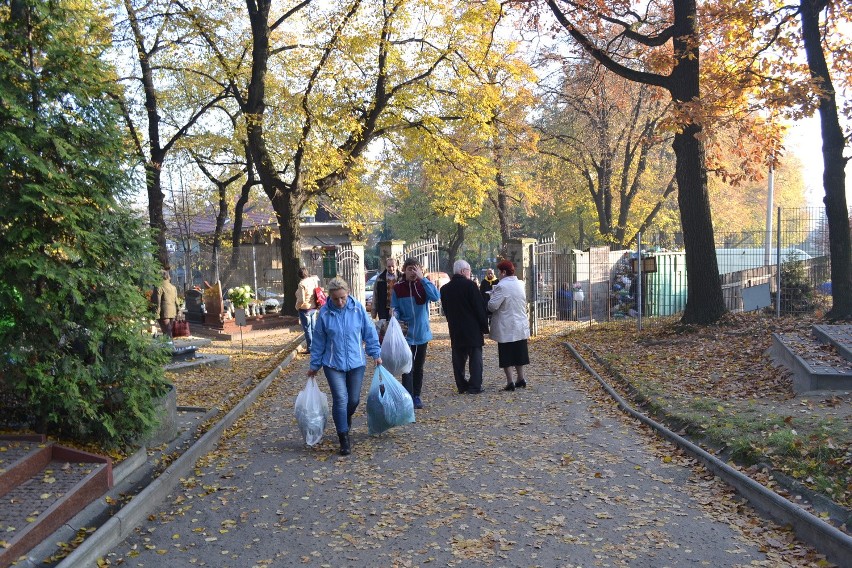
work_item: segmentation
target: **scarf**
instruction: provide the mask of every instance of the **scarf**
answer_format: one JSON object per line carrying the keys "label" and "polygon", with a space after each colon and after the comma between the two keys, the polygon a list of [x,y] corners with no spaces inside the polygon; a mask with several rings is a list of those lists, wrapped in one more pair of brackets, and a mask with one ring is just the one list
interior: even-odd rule
{"label": "scarf", "polygon": [[427,303],[427,298],[424,286],[420,280],[412,282],[407,280],[404,280],[394,285],[393,289],[399,299],[412,297],[417,305],[422,305]]}

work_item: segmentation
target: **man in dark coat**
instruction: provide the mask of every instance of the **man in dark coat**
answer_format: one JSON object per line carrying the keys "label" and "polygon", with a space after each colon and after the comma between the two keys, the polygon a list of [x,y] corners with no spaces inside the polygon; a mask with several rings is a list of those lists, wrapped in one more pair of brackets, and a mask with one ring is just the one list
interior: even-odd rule
{"label": "man in dark coat", "polygon": [[499,279],[495,276],[494,269],[488,268],[485,273],[485,276],[483,280],[480,285],[480,290],[482,294],[484,302],[487,304],[489,299],[490,293],[495,285],[496,285]]}
{"label": "man in dark coat", "polygon": [[[484,334],[488,333],[488,323],[485,306],[482,295],[476,285],[470,278],[471,267],[465,260],[456,260],[453,269],[454,273],[450,281],[440,289],[442,308],[448,323],[451,344],[452,364],[456,384],[459,393],[477,394],[482,392],[483,356]],[[469,361],[470,380],[465,380],[465,365]]]}
{"label": "man in dark coat", "polygon": [[403,273],[397,269],[397,262],[395,258],[391,257],[386,260],[386,270],[380,273],[377,277],[374,285],[371,311],[373,317],[387,322],[390,318],[390,292],[395,284],[403,280]]}

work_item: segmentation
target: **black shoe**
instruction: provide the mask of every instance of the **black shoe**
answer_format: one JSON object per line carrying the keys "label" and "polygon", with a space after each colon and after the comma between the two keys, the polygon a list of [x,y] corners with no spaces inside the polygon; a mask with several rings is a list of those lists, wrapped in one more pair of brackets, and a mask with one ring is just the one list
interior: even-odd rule
{"label": "black shoe", "polygon": [[505,391],[515,391],[515,384],[513,383],[509,383],[503,387],[502,390]]}
{"label": "black shoe", "polygon": [[477,390],[471,390],[473,389],[466,391],[468,395],[469,394],[475,395],[480,394],[483,392],[481,389]]}
{"label": "black shoe", "polygon": [[350,455],[351,451],[350,441],[348,432],[346,433],[338,433],[340,443],[340,447],[339,454],[343,456]]}
{"label": "black shoe", "polygon": [[514,385],[517,388],[526,388],[527,384],[525,380],[522,379],[522,380],[515,382]]}
{"label": "black shoe", "polygon": [[469,392],[465,389],[459,389],[458,392],[458,394],[462,395],[467,393]]}

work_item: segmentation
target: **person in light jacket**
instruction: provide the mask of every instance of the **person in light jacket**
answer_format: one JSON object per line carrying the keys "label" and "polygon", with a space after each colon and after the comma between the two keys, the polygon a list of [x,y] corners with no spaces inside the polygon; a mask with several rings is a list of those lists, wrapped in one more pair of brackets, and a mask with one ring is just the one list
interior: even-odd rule
{"label": "person in light jacket", "polygon": [[[490,337],[498,343],[498,363],[506,375],[507,383],[503,390],[510,391],[527,386],[524,376],[524,366],[529,364],[528,343],[530,332],[526,301],[525,284],[515,276],[515,266],[508,260],[503,260],[497,265],[500,275],[499,281],[493,289],[488,304],[488,309],[492,314],[490,326]],[[516,371],[516,378],[513,382],[512,369]]]}
{"label": "person in light jacket", "polygon": [[298,348],[300,353],[309,353],[311,350],[317,305],[314,290],[321,285],[317,276],[310,275],[306,267],[300,267],[298,274],[300,279],[296,293],[296,307],[304,334],[305,342],[305,349]]}
{"label": "person in light jacket", "polygon": [[367,354],[374,359],[376,365],[381,365],[380,346],[376,329],[362,304],[349,295],[349,286],[342,278],[336,277],[328,282],[328,302],[318,311],[311,348],[311,358],[307,376],[314,377],[322,367],[332,394],[332,414],[340,444],[340,455],[349,455],[351,450],[350,432],[352,417],[359,403],[366,363]]}
{"label": "person in light jacket", "polygon": [[428,344],[432,337],[429,321],[429,302],[436,302],[441,298],[438,289],[431,281],[424,277],[420,262],[413,258],[407,258],[403,265],[404,280],[394,285],[391,297],[391,306],[398,320],[407,325],[406,339],[411,349],[413,361],[411,372],[402,375],[402,384],[412,397],[415,409],[423,408],[421,397],[422,392],[423,372]]}

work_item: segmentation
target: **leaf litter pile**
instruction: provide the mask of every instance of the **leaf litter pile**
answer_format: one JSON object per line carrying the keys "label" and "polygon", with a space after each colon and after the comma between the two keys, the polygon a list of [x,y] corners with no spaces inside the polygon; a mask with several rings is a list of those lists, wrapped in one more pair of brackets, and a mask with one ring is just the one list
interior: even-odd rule
{"label": "leaf litter pile", "polygon": [[[770,318],[757,314],[728,314],[718,325],[703,327],[684,326],[674,322],[637,333],[635,326],[586,329],[567,336],[591,366],[671,429],[687,434],[721,456],[739,463],[750,476],[786,496],[789,486],[803,486],[845,508],[833,522],[848,532],[842,521],[852,517],[852,492],[852,394],[837,390],[809,396],[794,395],[791,374],[783,367],[774,367],[767,353],[772,341],[772,332],[800,340],[791,341],[798,354],[812,365],[852,371],[852,367],[831,347],[815,346],[810,338],[812,321]],[[781,485],[773,471],[795,481]]]}
{"label": "leaf litter pile", "polygon": [[307,358],[300,356],[225,435],[217,448],[199,461],[194,470],[134,534],[101,559],[101,565],[254,567],[277,566],[657,566],[689,564],[723,566],[832,566],[821,555],[796,540],[791,532],[758,516],[727,487],[698,464],[623,415],[564,349],[564,337],[536,339],[531,346],[532,363],[527,372],[529,387],[509,394],[500,390],[504,381],[496,363],[496,345],[489,341],[485,349],[485,393],[474,396],[455,393],[445,326],[433,324],[437,337],[429,344],[423,394],[425,409],[417,411],[417,422],[369,437],[363,410],[373,365],[365,377],[360,406],[352,422],[353,455],[338,457],[333,423],[329,421],[323,441],[312,448],[304,446],[293,413],[294,398],[304,384]]}
{"label": "leaf litter pile", "polygon": [[235,338],[229,341],[214,341],[200,350],[204,353],[230,356],[230,364],[224,367],[200,366],[174,373],[167,373],[167,379],[177,387],[177,406],[195,407],[208,409],[223,405],[223,401],[231,401],[235,403],[278,365],[285,355],[285,351],[295,349],[295,342],[302,336],[293,329],[287,329],[279,332],[253,335],[246,334],[244,339]]}

